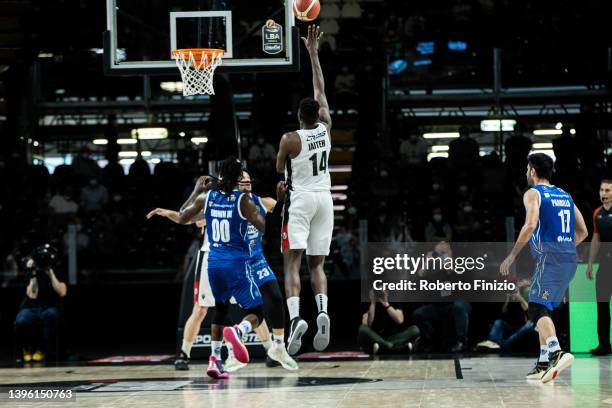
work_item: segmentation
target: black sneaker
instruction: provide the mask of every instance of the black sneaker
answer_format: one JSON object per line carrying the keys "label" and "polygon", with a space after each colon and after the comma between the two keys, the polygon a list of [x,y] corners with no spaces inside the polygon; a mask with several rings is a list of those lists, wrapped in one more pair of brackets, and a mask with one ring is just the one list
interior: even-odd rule
{"label": "black sneaker", "polygon": [[278,367],[282,366],[281,365],[281,364],[273,359],[266,355],[265,366],[269,368]]}
{"label": "black sneaker", "polygon": [[189,358],[182,350],[175,360],[174,364],[175,368],[175,370],[180,371],[184,371],[189,370]]}
{"label": "black sneaker", "polygon": [[549,353],[549,367],[542,377],[542,382],[546,383],[553,380],[557,378],[559,373],[563,370],[567,368],[573,363],[574,357],[571,353],[565,352],[561,350],[557,350],[557,351]]}
{"label": "black sneaker", "polygon": [[549,364],[545,362],[537,362],[533,369],[526,375],[526,379],[533,380],[541,380],[544,374],[548,368]]}
{"label": "black sneaker", "polygon": [[467,347],[465,343],[463,341],[459,340],[455,345],[451,347],[451,352],[456,353],[465,351]]}
{"label": "black sneaker", "polygon": [[304,334],[308,328],[308,324],[304,320],[299,317],[295,317],[297,318],[292,319],[290,325],[290,330],[287,343],[287,350],[290,355],[295,355],[300,349],[302,344],[301,339]]}
{"label": "black sneaker", "polygon": [[610,354],[612,354],[612,349],[610,346],[606,347],[603,347],[600,345],[594,349],[590,350],[590,354],[594,355],[595,356],[606,356]]}

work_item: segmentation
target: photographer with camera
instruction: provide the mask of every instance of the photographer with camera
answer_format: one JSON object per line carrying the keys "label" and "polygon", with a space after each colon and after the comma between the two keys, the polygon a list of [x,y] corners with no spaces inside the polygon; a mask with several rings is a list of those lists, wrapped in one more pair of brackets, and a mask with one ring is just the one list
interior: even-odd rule
{"label": "photographer with camera", "polygon": [[419,335],[419,329],[414,325],[408,326],[405,322],[403,309],[396,304],[389,303],[388,298],[388,293],[385,291],[377,291],[371,290],[369,294],[370,302],[366,311],[362,316],[362,323],[358,331],[357,341],[361,349],[369,354],[376,354],[380,351],[386,353],[405,353],[412,351],[412,344]]}
{"label": "photographer with camera", "polygon": [[[47,244],[35,249],[25,260],[25,270],[27,278],[26,296],[15,319],[15,325],[17,337],[16,341],[18,346],[23,349],[23,362],[33,361],[37,362],[46,359],[43,351],[56,353],[57,337],[61,300],[67,293],[67,286],[62,275],[55,270],[56,252],[54,248]],[[42,338],[40,334],[40,326],[42,326]]]}

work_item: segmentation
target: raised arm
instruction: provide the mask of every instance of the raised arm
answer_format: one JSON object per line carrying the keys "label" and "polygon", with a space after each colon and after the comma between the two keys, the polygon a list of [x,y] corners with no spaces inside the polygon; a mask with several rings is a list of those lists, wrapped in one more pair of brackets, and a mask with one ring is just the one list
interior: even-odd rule
{"label": "raised arm", "polygon": [[199,215],[203,212],[207,193],[205,192],[196,197],[197,198],[180,210],[178,218],[176,222],[183,225],[192,223],[197,221]]}
{"label": "raised arm", "polygon": [[[151,219],[154,216],[161,216],[167,218],[173,222],[178,224],[179,222],[180,216],[179,212],[167,209],[161,208],[156,208],[148,213],[146,216],[147,219]],[[196,223],[198,227],[202,228],[201,222],[204,218],[203,212],[197,214],[196,217],[185,224],[191,224]]]}
{"label": "raised arm", "polygon": [[265,218],[260,214],[259,210],[252,199],[248,194],[243,194],[240,201],[239,206],[240,212],[244,218],[245,218],[262,233],[266,232],[265,231]]}
{"label": "raised arm", "polygon": [[314,99],[320,104],[319,113],[319,120],[324,123],[330,128],[332,124],[328,102],[325,93],[325,89],[324,78],[318,54],[319,41],[323,34],[320,30],[320,27],[315,25],[310,25],[308,28],[308,32],[307,37],[302,37],[303,40],[310,57],[313,79]]}
{"label": "raised arm", "polygon": [[191,194],[189,198],[184,202],[180,209],[181,211],[189,205],[193,203],[203,192],[208,191],[212,187],[213,181],[212,177],[206,176],[200,176],[196,182],[194,189]]}

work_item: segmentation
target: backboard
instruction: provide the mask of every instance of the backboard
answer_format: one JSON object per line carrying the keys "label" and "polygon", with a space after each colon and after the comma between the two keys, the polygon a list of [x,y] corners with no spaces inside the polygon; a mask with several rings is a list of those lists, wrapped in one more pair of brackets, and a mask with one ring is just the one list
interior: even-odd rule
{"label": "backboard", "polygon": [[[107,12],[107,30],[104,34],[104,62],[106,75],[137,75],[174,74],[178,72],[170,52],[178,48],[219,48],[225,50],[222,64],[218,70],[224,72],[266,72],[299,70],[299,36],[291,6],[292,0],[164,0],[156,1],[136,0],[106,0]],[[274,27],[265,27],[267,20],[275,21]]]}

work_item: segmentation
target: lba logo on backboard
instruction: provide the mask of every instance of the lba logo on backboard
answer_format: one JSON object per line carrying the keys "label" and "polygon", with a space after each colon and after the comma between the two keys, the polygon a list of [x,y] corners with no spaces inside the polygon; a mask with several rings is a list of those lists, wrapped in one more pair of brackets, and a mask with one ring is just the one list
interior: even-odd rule
{"label": "lba logo on backboard", "polygon": [[[212,339],[210,334],[201,334],[196,337],[192,347],[210,347]],[[259,338],[255,333],[249,333],[244,344],[248,346],[253,346],[262,344]]]}
{"label": "lba logo on backboard", "polygon": [[263,51],[268,54],[277,54],[283,52],[283,29],[281,25],[274,23],[273,24],[267,24],[262,27],[262,43]]}

